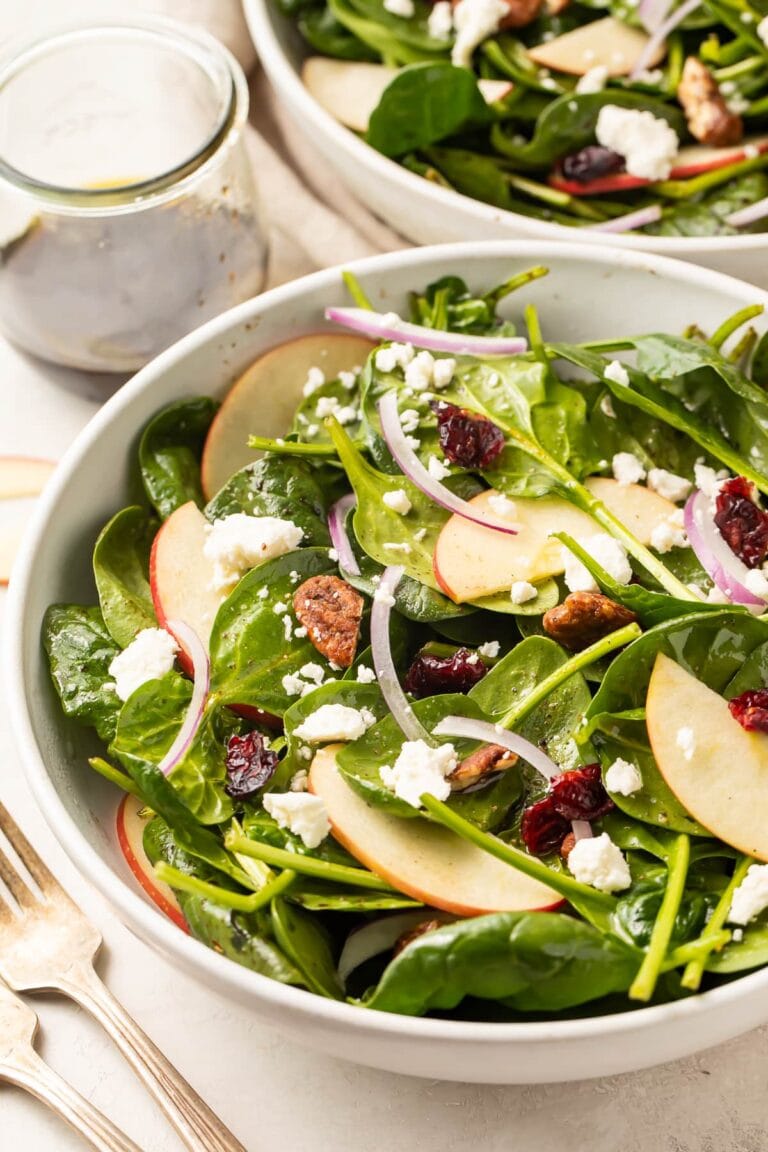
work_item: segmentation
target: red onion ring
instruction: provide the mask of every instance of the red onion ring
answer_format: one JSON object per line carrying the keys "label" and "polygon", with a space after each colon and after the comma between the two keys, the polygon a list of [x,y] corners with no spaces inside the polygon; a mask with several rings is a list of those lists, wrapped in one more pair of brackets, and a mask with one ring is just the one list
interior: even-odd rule
{"label": "red onion ring", "polygon": [[471,504],[457,496],[432,476],[418,458],[409,443],[400,423],[396,393],[392,390],[385,394],[379,402],[378,407],[383,435],[394,461],[409,480],[439,506],[468,520],[490,529],[515,536],[519,529],[518,525],[495,520],[474,510]]}
{"label": "red onion ring", "polygon": [[766,606],[766,601],[748,590],[745,581],[750,569],[733,553],[716,526],[708,498],[701,490],[695,490],[686,503],[684,511],[684,527],[692,548],[697,558],[718,589],[734,603],[749,606]]}
{"label": "red onion ring", "polygon": [[189,706],[181,726],[170,748],[158,765],[159,770],[167,777],[187,753],[195,737],[203,715],[210,685],[210,660],[201,641],[194,630],[182,621],[170,620],[166,622],[167,630],[181,643],[192,662],[193,674],[193,691]]}
{"label": "red onion ring", "polygon": [[659,47],[669,34],[693,12],[701,4],[701,0],[686,0],[683,4],[657,26],[650,36],[630,75],[630,79],[635,80],[647,69],[650,62],[654,57]]}
{"label": "red onion ring", "polygon": [[327,517],[327,522],[332,544],[338,554],[338,561],[341,569],[355,576],[360,576],[360,568],[355,556],[345,525],[347,513],[356,505],[356,496],[352,492],[338,499],[330,508]]}
{"label": "red onion ring", "polygon": [[587,230],[606,233],[621,233],[656,222],[662,217],[661,205],[655,204],[597,224],[586,225]]}
{"label": "red onion ring", "polygon": [[402,566],[389,566],[383,570],[373,602],[370,620],[370,634],[372,658],[379,687],[393,717],[408,741],[422,741],[434,747],[434,740],[418,720],[408,699],[400,684],[392,656],[390,641],[390,620],[392,605],[388,600],[394,597],[394,593],[404,573]]}
{"label": "red onion ring", "polygon": [[642,0],[637,10],[640,20],[644,27],[649,33],[653,33],[665,21],[673,0]]}
{"label": "red onion ring", "polygon": [[399,938],[406,932],[424,922],[426,918],[440,920],[449,923],[455,921],[456,917],[438,910],[421,908],[382,917],[363,925],[349,934],[342,949],[337,968],[337,973],[344,987],[351,972],[370,959],[393,948]]}
{"label": "red onion ring", "polygon": [[390,314],[378,313],[367,309],[330,307],[325,310],[326,319],[379,341],[407,342],[423,349],[433,351],[482,356],[501,355],[516,355],[526,351],[528,346],[527,341],[521,337],[482,337],[428,328],[410,323]]}
{"label": "red onion ring", "polygon": [[748,206],[733,212],[725,217],[725,221],[728,225],[738,228],[747,226],[755,222],[768,216],[768,196]]}

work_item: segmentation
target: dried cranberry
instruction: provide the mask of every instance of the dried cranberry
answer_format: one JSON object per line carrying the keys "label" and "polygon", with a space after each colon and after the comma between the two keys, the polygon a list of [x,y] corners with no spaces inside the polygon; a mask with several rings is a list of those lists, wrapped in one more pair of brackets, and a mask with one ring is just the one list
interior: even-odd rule
{"label": "dried cranberry", "polygon": [[502,430],[490,420],[483,416],[444,401],[433,401],[431,406],[437,417],[440,444],[446,457],[453,463],[466,468],[486,468],[497,458],[504,448],[505,440]]}
{"label": "dried cranberry", "polygon": [[746,691],[728,702],[728,707],[733,717],[748,731],[758,731],[768,733],[768,689],[755,689]]}
{"label": "dried cranberry", "polygon": [[586,184],[595,179],[623,171],[625,166],[624,158],[618,153],[608,148],[598,145],[590,145],[563,159],[561,165],[563,174],[567,179],[580,183]]}
{"label": "dried cranberry", "polygon": [[596,819],[610,811],[614,806],[603,785],[599,764],[592,764],[583,768],[565,772],[552,780],[550,794],[555,810],[567,821],[582,820],[590,821]]}
{"label": "dried cranberry", "polygon": [[249,797],[266,784],[274,773],[278,762],[278,755],[266,747],[264,737],[255,731],[242,736],[233,735],[227,743],[226,764],[227,781],[224,788],[228,795],[235,799],[244,799]]}
{"label": "dried cranberry", "polygon": [[715,523],[726,543],[748,568],[756,568],[763,562],[768,554],[768,514],[753,501],[754,487],[745,477],[737,476],[723,483],[717,493],[716,502]]}
{"label": "dried cranberry", "polygon": [[526,848],[531,854],[539,856],[548,854],[559,849],[562,843],[570,831],[570,822],[556,810],[551,794],[528,807],[523,811],[521,822],[521,835]]}
{"label": "dried cranberry", "polygon": [[466,693],[485,676],[488,670],[483,661],[474,653],[465,648],[460,648],[450,657],[441,657],[426,653],[419,653],[407,671],[404,682],[405,690],[417,698],[421,698],[452,692]]}

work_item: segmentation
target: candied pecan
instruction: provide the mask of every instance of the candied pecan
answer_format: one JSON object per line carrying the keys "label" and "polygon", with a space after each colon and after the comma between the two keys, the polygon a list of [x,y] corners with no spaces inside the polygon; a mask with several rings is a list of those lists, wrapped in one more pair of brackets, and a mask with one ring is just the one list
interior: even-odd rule
{"label": "candied pecan", "polygon": [[636,614],[599,592],[573,592],[568,595],[562,603],[546,612],[543,617],[543,626],[548,635],[571,651],[578,651],[616,630],[636,620]]}
{"label": "candied pecan", "polygon": [[443,927],[443,922],[437,919],[429,919],[419,923],[413,928],[407,931],[400,936],[396,942],[393,951],[393,956],[396,957],[407,947],[417,939],[427,933]]}
{"label": "candied pecan", "polygon": [[741,116],[730,111],[711,72],[698,57],[690,56],[686,60],[677,91],[678,99],[684,111],[689,129],[694,138],[709,146],[720,147],[737,144],[743,138],[744,128]]}
{"label": "candied pecan", "polygon": [[340,667],[347,668],[353,664],[357,647],[364,604],[363,597],[340,577],[331,574],[314,576],[305,581],[296,589],[293,599],[293,607],[298,620],[307,630],[309,639],[316,649],[330,661]]}
{"label": "candied pecan", "polygon": [[452,787],[465,788],[475,783],[484,776],[503,771],[517,764],[518,756],[501,746],[495,744],[483,745],[461,761],[457,767],[447,778]]}
{"label": "candied pecan", "polygon": [[560,846],[559,853],[562,859],[567,862],[570,853],[576,842],[576,838],[573,832],[571,830],[564,838]]}

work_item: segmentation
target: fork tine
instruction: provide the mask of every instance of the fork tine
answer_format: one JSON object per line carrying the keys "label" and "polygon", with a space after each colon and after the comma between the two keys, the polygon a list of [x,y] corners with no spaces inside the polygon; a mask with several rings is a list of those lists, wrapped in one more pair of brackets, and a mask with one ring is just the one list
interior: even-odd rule
{"label": "fork tine", "polygon": [[[0,829],[3,833],[39,888],[41,892],[64,896],[64,891],[30,844],[5,807],[0,802]],[[13,890],[12,884],[3,876],[8,886]],[[25,883],[26,890],[34,897],[29,888]],[[17,875],[16,870],[12,868],[13,874]],[[0,861],[2,861],[2,853],[0,853]]]}
{"label": "fork tine", "polygon": [[[10,893],[16,903],[21,910],[28,910],[39,902],[37,897],[3,852],[0,846],[0,879]],[[7,904],[0,895],[0,908]]]}

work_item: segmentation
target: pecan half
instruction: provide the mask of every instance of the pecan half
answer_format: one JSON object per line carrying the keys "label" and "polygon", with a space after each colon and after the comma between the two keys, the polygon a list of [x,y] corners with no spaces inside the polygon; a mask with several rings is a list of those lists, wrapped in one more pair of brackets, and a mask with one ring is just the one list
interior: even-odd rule
{"label": "pecan half", "polygon": [[393,957],[397,956],[409,945],[421,936],[444,926],[444,922],[437,919],[429,919],[417,924],[414,928],[407,931],[400,936],[396,942],[393,951]]}
{"label": "pecan half", "polygon": [[694,138],[707,145],[715,147],[734,145],[743,139],[744,128],[741,116],[730,111],[710,70],[697,57],[691,56],[686,59],[677,91],[677,97],[685,113],[689,129]]}
{"label": "pecan half", "polygon": [[363,597],[340,577],[333,575],[318,575],[305,580],[296,590],[293,597],[293,608],[300,623],[307,628],[308,637],[315,648],[331,662],[345,669],[353,663],[358,643],[364,604]]}
{"label": "pecan half", "polygon": [[576,838],[573,832],[569,832],[564,838],[560,846],[559,853],[561,857],[566,862],[576,842]]}
{"label": "pecan half", "polygon": [[637,615],[599,592],[575,592],[568,594],[563,603],[546,612],[543,617],[543,626],[548,635],[569,650],[578,651],[621,627],[635,621]]}
{"label": "pecan half", "polygon": [[517,764],[518,756],[500,745],[490,744],[477,749],[463,760],[449,776],[448,780],[452,788],[459,789],[465,788],[473,784],[486,775],[503,771]]}

